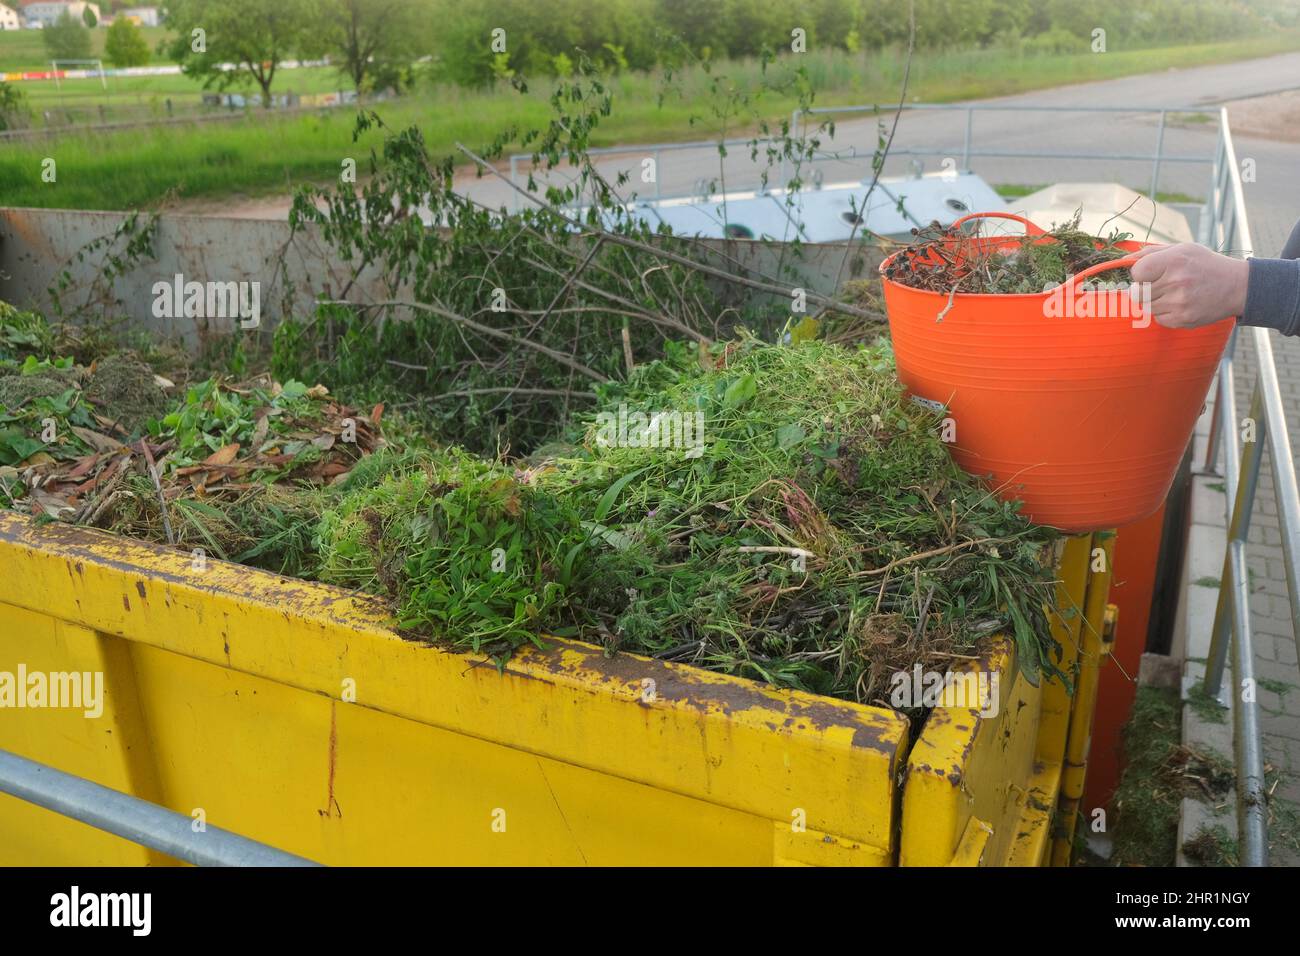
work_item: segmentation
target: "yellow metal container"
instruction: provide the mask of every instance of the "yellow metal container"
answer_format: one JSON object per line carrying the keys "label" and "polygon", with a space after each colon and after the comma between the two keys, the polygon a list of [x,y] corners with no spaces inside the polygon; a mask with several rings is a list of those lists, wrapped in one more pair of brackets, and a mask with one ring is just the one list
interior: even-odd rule
{"label": "yellow metal container", "polygon": [[[75,707],[7,706],[0,710],[0,747],[157,804],[325,864],[620,865],[624,864],[857,865],[1047,863],[1052,812],[1062,788],[1063,766],[1080,767],[1087,748],[1065,750],[1091,723],[1059,684],[1033,688],[1015,677],[1009,642],[997,643],[981,666],[1001,676],[998,716],[940,707],[911,748],[907,720],[891,711],[795,692],[629,655],[608,658],[596,647],[554,639],[548,651],[523,650],[500,671],[490,662],[405,641],[390,630],[376,601],[333,589],[63,525],[35,526],[21,516],[0,512],[0,675],[102,674],[102,699]],[[157,853],[0,794],[0,864],[166,864]],[[1065,606],[1080,609],[1058,623],[1073,664],[1091,593],[1110,577],[1088,567],[1094,544],[1088,536],[1069,540],[1061,564]]]}
{"label": "yellow metal container", "polygon": [[954,671],[986,674],[995,701],[986,707],[935,707],[907,760],[902,813],[900,863],[905,866],[980,865],[1017,866],[1068,865],[1084,778],[1104,631],[1113,623],[1113,609],[1105,605],[1111,578],[1112,535],[1079,535],[1066,541],[1059,560],[1058,615],[1053,620],[1053,632],[1064,653],[1059,667],[1071,676],[1071,688],[1058,681],[1033,686],[1014,669],[1014,642],[1000,637],[982,661],[963,664]]}

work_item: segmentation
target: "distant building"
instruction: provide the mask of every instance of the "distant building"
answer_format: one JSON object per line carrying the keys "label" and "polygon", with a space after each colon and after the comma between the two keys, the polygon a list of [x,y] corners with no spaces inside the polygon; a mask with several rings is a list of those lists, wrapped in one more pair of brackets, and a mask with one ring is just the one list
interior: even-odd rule
{"label": "distant building", "polygon": [[22,24],[18,13],[13,9],[3,4],[0,4],[0,30],[16,30],[21,29]]}
{"label": "distant building", "polygon": [[124,9],[118,14],[132,20],[137,26],[156,27],[161,24],[161,13],[159,8],[155,6],[143,6]]}
{"label": "distant building", "polygon": [[98,4],[65,0],[40,0],[40,2],[27,3],[22,9],[23,16],[29,22],[39,23],[42,27],[52,25],[66,12],[75,19],[82,19],[87,8],[94,14],[97,21],[102,19]]}

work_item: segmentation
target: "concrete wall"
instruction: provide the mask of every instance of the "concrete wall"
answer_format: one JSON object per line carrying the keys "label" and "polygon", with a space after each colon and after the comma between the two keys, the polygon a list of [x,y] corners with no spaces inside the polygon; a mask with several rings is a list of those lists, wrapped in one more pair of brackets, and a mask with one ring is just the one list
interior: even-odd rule
{"label": "concrete wall", "polygon": [[[335,298],[345,286],[350,272],[312,230],[291,239],[288,222],[177,215],[160,215],[153,245],[156,256],[115,278],[110,288],[96,289],[109,251],[120,251],[122,243],[77,256],[90,242],[112,236],[126,218],[125,213],[0,208],[0,299],[19,307],[50,312],[50,290],[65,269],[69,275],[68,291],[59,296],[66,306],[87,301],[106,302],[108,316],[128,318],[163,336],[176,336],[194,346],[210,335],[232,334],[238,328],[235,320],[155,316],[155,283],[182,275],[187,282],[259,282],[263,327],[269,327],[286,314],[308,315],[318,297]],[[703,242],[719,255],[714,264],[727,268],[723,254],[746,266],[775,276],[780,262],[797,264],[797,275],[785,281],[825,294],[833,293],[846,250],[846,243],[807,245],[797,252],[778,243],[708,240]],[[875,267],[880,255],[859,243],[842,271],[844,280]],[[348,296],[356,301],[388,296],[376,275],[364,275]]]}

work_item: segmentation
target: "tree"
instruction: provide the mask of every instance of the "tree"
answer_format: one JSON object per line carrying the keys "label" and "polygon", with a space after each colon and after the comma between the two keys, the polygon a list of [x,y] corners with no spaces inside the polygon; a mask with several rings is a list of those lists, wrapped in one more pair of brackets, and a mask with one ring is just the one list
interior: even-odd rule
{"label": "tree", "polygon": [[30,112],[26,102],[26,97],[16,85],[0,80],[0,130],[20,128],[26,125]]}
{"label": "tree", "polygon": [[[464,87],[479,88],[489,86],[494,80],[494,54],[491,48],[491,32],[499,23],[498,18],[490,17],[483,6],[461,6],[458,13],[456,0],[442,0],[435,16],[442,25],[436,36],[437,48],[437,77]],[[512,55],[515,47],[507,46]]]}
{"label": "tree", "polygon": [[47,53],[51,59],[60,60],[89,59],[91,53],[91,33],[81,20],[74,18],[65,10],[57,20],[42,30],[42,37]]}
{"label": "tree", "polygon": [[725,52],[727,44],[726,28],[723,24],[725,13],[723,0],[661,0],[660,21],[666,30],[679,36],[693,52],[702,56],[707,51],[715,56]]}
{"label": "tree", "polygon": [[[201,80],[205,88],[224,89],[250,77],[261,89],[263,106],[271,106],[271,87],[280,63],[312,45],[312,33],[319,29],[320,2],[313,0],[173,0],[167,11],[166,25],[176,34],[168,49],[169,57],[181,65],[184,74]],[[234,64],[234,70],[221,69],[224,63]]]}
{"label": "tree", "polygon": [[422,9],[416,0],[326,0],[324,12],[326,23],[321,50],[338,59],[341,72],[348,76],[358,93],[396,77],[418,54],[429,17],[427,4]]}
{"label": "tree", "polygon": [[112,64],[117,67],[141,66],[149,63],[150,53],[148,44],[139,28],[130,20],[124,16],[118,15],[108,29],[105,38],[105,54]]}
{"label": "tree", "polygon": [[98,16],[88,3],[82,10],[82,20],[87,28],[94,29],[98,24]]}

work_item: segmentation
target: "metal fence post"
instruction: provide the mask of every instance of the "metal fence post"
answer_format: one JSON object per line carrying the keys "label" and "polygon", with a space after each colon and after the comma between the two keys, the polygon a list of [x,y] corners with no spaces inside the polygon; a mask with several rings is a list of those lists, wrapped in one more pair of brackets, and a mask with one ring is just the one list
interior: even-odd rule
{"label": "metal fence post", "polygon": [[973,121],[974,109],[968,106],[966,110],[966,120],[964,138],[962,166],[962,171],[968,171],[973,135]]}
{"label": "metal fence post", "polygon": [[[1225,488],[1232,497],[1228,536],[1204,681],[1204,690],[1212,696],[1219,696],[1231,630],[1230,621],[1233,617],[1240,618],[1240,604],[1245,603],[1247,626],[1249,621],[1249,583],[1245,565],[1244,547],[1248,537],[1262,458],[1262,446],[1268,425],[1262,421],[1262,398],[1258,382],[1253,393],[1249,415],[1257,426],[1253,441],[1243,443],[1242,459],[1238,468],[1236,442],[1225,447]],[[1225,381],[1224,416],[1235,415],[1235,399],[1226,397],[1232,378],[1230,370]],[[1236,422],[1229,419],[1222,429],[1229,435]]]}
{"label": "metal fence post", "polygon": [[[1233,504],[1204,687],[1213,694],[1220,690],[1227,648],[1231,646],[1236,687],[1233,700],[1234,746],[1240,864],[1247,866],[1268,865],[1267,800],[1264,789],[1262,745],[1255,688],[1249,571],[1246,556],[1251,511],[1257,490],[1264,442],[1271,440],[1279,514],[1284,533],[1283,544],[1293,623],[1300,631],[1300,584],[1293,554],[1300,539],[1300,498],[1268,330],[1251,330],[1259,367],[1249,413],[1256,427],[1254,441],[1246,444],[1239,464],[1235,444],[1224,446],[1225,488]],[[1225,109],[1219,110],[1222,137],[1221,164],[1212,203],[1224,211],[1214,237],[1226,250],[1249,257],[1253,251],[1241,181]],[[1222,359],[1218,414],[1221,438],[1236,431],[1232,370],[1235,332]]]}
{"label": "metal fence post", "polygon": [[1150,198],[1153,203],[1157,201],[1158,189],[1167,113],[1163,109],[1160,114],[1155,154],[1153,165]]}
{"label": "metal fence post", "polygon": [[1255,344],[1259,367],[1258,384],[1264,402],[1264,416],[1270,436],[1274,490],[1281,528],[1284,563],[1295,638],[1300,653],[1300,566],[1297,562],[1297,551],[1300,547],[1300,486],[1297,482],[1296,470],[1289,438],[1269,333],[1262,329],[1254,329]]}
{"label": "metal fence post", "polygon": [[[1216,475],[1220,474],[1217,469],[1217,455],[1221,428],[1220,423],[1220,414],[1221,404],[1224,400],[1225,390],[1224,381],[1226,376],[1230,378],[1232,374],[1230,359],[1221,358],[1216,379],[1215,396],[1213,400],[1213,411],[1210,418],[1210,430],[1207,440],[1206,453],[1202,471],[1205,474]],[[1232,346],[1231,340],[1235,337],[1237,331],[1234,327],[1226,350],[1230,355]]]}

